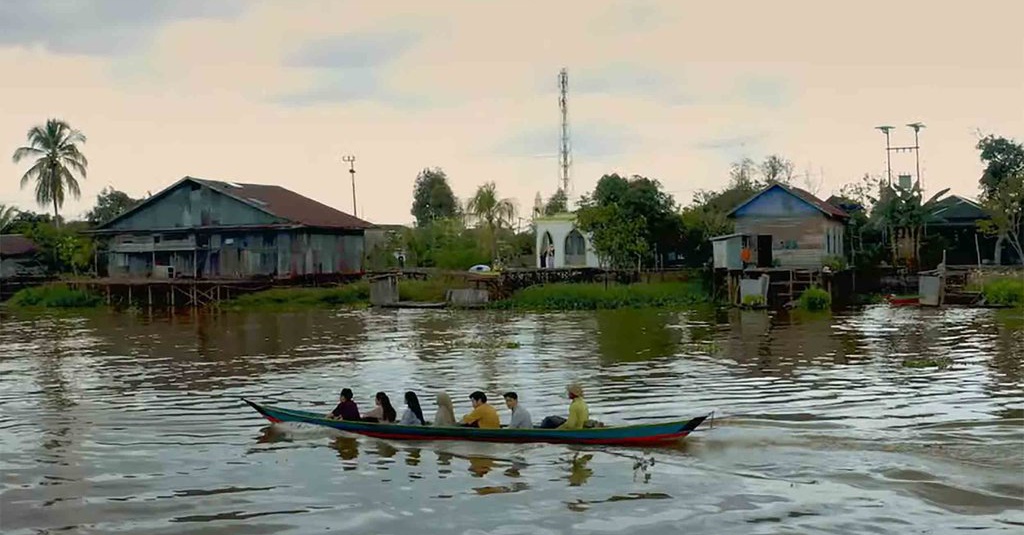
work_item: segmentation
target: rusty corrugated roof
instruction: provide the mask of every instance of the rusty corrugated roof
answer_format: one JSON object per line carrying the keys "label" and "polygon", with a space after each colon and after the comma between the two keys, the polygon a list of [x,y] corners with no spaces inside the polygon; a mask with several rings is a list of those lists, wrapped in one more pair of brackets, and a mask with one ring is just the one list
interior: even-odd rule
{"label": "rusty corrugated roof", "polygon": [[307,226],[346,229],[364,229],[374,227],[371,223],[279,186],[218,181],[188,177],[197,182],[230,196],[257,207],[269,213],[295,223]]}
{"label": "rusty corrugated roof", "polygon": [[33,241],[21,234],[4,234],[0,236],[0,256],[15,256],[33,253],[39,250]]}
{"label": "rusty corrugated roof", "polygon": [[815,206],[824,212],[834,217],[848,219],[850,216],[845,211],[834,205],[822,200],[813,194],[803,189],[791,186],[783,186],[799,197]]}

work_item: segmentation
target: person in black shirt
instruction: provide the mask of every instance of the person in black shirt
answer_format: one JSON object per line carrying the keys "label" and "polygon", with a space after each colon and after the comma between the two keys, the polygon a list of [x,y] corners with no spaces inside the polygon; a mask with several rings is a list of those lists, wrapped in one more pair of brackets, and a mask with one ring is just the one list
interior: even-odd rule
{"label": "person in black shirt", "polygon": [[340,402],[328,417],[335,419],[350,420],[360,420],[360,415],[357,405],[353,400],[353,394],[352,390],[348,388],[343,388],[340,394]]}

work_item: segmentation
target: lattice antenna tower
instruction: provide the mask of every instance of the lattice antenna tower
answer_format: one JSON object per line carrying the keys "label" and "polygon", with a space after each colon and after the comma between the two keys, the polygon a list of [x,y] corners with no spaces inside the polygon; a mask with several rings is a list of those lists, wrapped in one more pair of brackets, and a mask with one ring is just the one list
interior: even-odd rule
{"label": "lattice antenna tower", "polygon": [[561,117],[560,158],[560,187],[567,197],[571,199],[570,180],[571,158],[571,150],[568,117],[568,73],[566,68],[561,68],[559,75],[559,87],[560,91],[559,102]]}

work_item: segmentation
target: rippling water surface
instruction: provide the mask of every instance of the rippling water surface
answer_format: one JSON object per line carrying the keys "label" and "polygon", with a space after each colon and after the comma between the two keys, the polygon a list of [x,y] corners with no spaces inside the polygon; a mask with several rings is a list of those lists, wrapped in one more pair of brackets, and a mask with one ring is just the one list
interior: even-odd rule
{"label": "rippling water surface", "polygon": [[[551,315],[432,311],[330,311],[182,316],[115,315],[0,317],[0,530],[7,535],[46,533],[486,533],[502,535],[564,533],[956,533],[966,530],[1019,533],[1024,529],[1024,321],[1012,314],[981,310],[901,310],[881,306],[837,315],[829,319],[774,317],[761,313],[621,311]],[[451,391],[460,414],[469,410],[467,393],[478,388],[494,396],[514,388],[536,418],[566,410],[560,392],[571,379],[584,384],[593,416],[608,423],[690,417],[715,410],[715,422],[676,447],[652,449],[450,443],[403,443],[353,437],[311,427],[269,426],[239,400],[240,395],[300,408],[329,411],[340,387],[351,386],[364,410],[378,389],[398,400],[405,389],[416,389],[432,414],[434,392]],[[944,369],[904,367],[905,358],[952,358],[953,365]]]}

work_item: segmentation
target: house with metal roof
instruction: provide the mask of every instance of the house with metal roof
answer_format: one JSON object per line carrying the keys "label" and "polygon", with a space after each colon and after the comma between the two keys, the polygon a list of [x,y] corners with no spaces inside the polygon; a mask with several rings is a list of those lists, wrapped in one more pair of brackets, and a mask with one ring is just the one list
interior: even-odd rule
{"label": "house with metal roof", "polygon": [[229,182],[186,177],[89,232],[97,237],[107,258],[108,276],[116,278],[180,278],[213,279],[287,278],[314,275],[359,273],[363,270],[364,233],[372,224],[280,186]]}
{"label": "house with metal roof", "polygon": [[734,234],[713,238],[715,268],[737,269],[743,267],[821,269],[831,257],[842,257],[844,253],[844,231],[849,215],[841,209],[824,201],[802,189],[777,183],[769,186],[734,208],[728,215],[735,223]]}
{"label": "house with metal roof", "polygon": [[18,278],[46,276],[46,268],[37,261],[38,247],[32,240],[21,234],[0,234],[0,280],[10,280]]}

